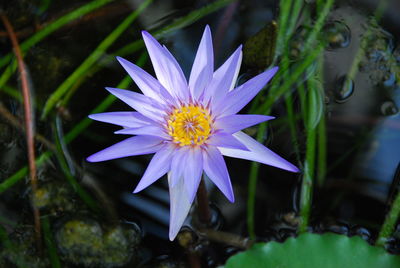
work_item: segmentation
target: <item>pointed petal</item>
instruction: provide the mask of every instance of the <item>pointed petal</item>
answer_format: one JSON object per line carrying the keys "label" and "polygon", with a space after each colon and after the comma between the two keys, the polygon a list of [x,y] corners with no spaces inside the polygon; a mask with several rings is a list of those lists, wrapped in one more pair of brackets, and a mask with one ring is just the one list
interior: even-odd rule
{"label": "pointed petal", "polygon": [[250,151],[245,151],[241,150],[225,148],[218,148],[222,154],[226,156],[244,159],[258,162],[293,172],[299,172],[298,168],[281,157],[243,132],[238,132],[233,135],[245,145]]}
{"label": "pointed petal", "polygon": [[[161,85],[159,81],[142,69],[136,65],[118,56],[117,59],[126,71],[135,82],[140,89],[143,93],[143,94],[156,100],[162,103],[166,100],[161,96],[166,94],[165,93],[166,89]],[[171,100],[173,97],[169,96],[168,100]]]}
{"label": "pointed petal", "polygon": [[187,82],[181,69],[175,58],[171,54],[168,50],[164,48],[146,31],[142,31],[142,35],[155,71],[157,78],[160,82],[171,94],[171,95],[183,98],[182,93],[188,90]]}
{"label": "pointed petal", "polygon": [[206,88],[204,92],[204,99],[206,103],[211,99],[213,104],[217,103],[224,98],[229,91],[233,89],[239,72],[242,58],[242,46],[239,46],[236,50],[225,62],[225,63],[214,72],[213,77],[210,83]]}
{"label": "pointed petal", "polygon": [[149,136],[136,136],[124,140],[111,146],[88,157],[86,161],[93,162],[97,162],[109,160],[119,158],[130,156],[139,155],[150,154],[155,152],[159,150],[162,146],[162,141],[159,137]]}
{"label": "pointed petal", "polygon": [[195,100],[203,93],[204,89],[210,82],[213,76],[214,68],[214,60],[212,40],[211,32],[208,24],[205,28],[202,38],[200,42],[192,68],[190,75],[189,82],[189,86],[191,94]]}
{"label": "pointed petal", "polygon": [[231,183],[226,165],[224,160],[220,152],[216,147],[212,146],[208,146],[206,150],[203,151],[203,161],[204,170],[207,175],[216,185],[227,198],[230,202],[234,202],[234,196]]}
{"label": "pointed petal", "polygon": [[263,87],[267,84],[270,79],[274,76],[278,69],[278,67],[275,67],[256,76],[237,88],[229,92],[226,97],[218,104],[215,111],[218,116],[228,115],[235,114],[241,110],[246,104],[252,100]]}
{"label": "pointed petal", "polygon": [[113,124],[125,127],[140,127],[145,126],[151,123],[152,121],[138,112],[107,112],[105,113],[92,114],[88,116],[88,117],[94,120]]}
{"label": "pointed petal", "polygon": [[171,185],[175,187],[176,184],[183,175],[184,170],[185,166],[184,162],[187,157],[189,148],[186,146],[179,148],[175,151],[171,164],[171,170],[169,174],[171,179]]}
{"label": "pointed petal", "polygon": [[233,114],[235,115],[230,115],[216,119],[215,124],[216,129],[220,129],[227,133],[235,133],[241,130],[252,126],[268,120],[270,120],[276,118],[272,116],[258,115],[251,115]]}
{"label": "pointed petal", "polygon": [[223,132],[218,133],[214,134],[207,140],[207,145],[212,145],[216,147],[232,148],[234,149],[247,150],[246,146],[244,145],[237,139],[231,134]]}
{"label": "pointed petal", "polygon": [[162,148],[157,151],[150,162],[144,174],[136,188],[132,193],[136,193],[142,190],[148,186],[153,183],[170,170],[171,161],[172,159],[172,155],[175,150],[174,146],[170,144],[165,144]]}
{"label": "pointed petal", "polygon": [[171,181],[170,174],[168,174],[168,178],[170,197],[170,219],[169,234],[169,238],[172,242],[178,233],[182,225],[188,214],[191,207],[191,203],[188,198],[184,184],[184,180],[180,179],[173,187]]}
{"label": "pointed petal", "polygon": [[138,135],[146,135],[159,137],[166,140],[170,139],[170,137],[161,126],[153,124],[154,125],[148,125],[141,127],[131,128],[127,128],[116,131],[115,134],[119,134]]}
{"label": "pointed petal", "polygon": [[184,169],[184,181],[186,188],[190,204],[192,203],[196,194],[200,182],[203,169],[203,159],[202,152],[200,148],[191,148],[188,153]]}
{"label": "pointed petal", "polygon": [[132,91],[115,88],[111,88],[107,87],[106,89],[112,94],[118,98],[143,115],[153,120],[158,120],[156,121],[162,120],[164,114],[165,114],[161,107],[159,103],[152,99],[146,96]]}
{"label": "pointed petal", "polygon": [[[188,84],[179,64],[171,53],[166,46],[163,45],[163,49],[165,50],[166,55],[169,59],[172,63],[173,61],[177,71],[179,74],[175,73],[171,74],[174,75],[171,79],[173,86],[174,86],[173,91],[175,92],[175,96],[177,96],[180,100],[184,100],[185,101],[189,100],[189,96],[190,94]],[[183,79],[184,80],[180,79],[179,81],[175,81],[177,76],[180,77],[180,74],[182,75]]]}

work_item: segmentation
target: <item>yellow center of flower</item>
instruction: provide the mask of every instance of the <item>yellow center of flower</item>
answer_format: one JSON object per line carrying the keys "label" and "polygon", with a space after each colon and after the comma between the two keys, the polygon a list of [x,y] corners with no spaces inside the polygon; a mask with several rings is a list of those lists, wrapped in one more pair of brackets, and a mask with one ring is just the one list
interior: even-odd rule
{"label": "yellow center of flower", "polygon": [[202,145],[208,138],[211,132],[212,128],[212,120],[209,111],[200,106],[192,105],[187,105],[189,106],[184,106],[174,109],[170,115],[167,121],[168,127],[168,133],[172,138],[175,143],[181,146],[194,145]]}

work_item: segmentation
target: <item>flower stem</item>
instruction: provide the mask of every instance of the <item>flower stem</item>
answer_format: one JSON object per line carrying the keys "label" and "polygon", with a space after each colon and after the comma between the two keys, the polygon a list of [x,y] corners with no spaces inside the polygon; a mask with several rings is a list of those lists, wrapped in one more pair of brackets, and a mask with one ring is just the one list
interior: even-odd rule
{"label": "flower stem", "polygon": [[34,203],[34,197],[36,193],[37,187],[36,167],[35,160],[34,138],[35,138],[34,128],[34,124],[32,112],[31,93],[29,82],[28,83],[27,71],[22,55],[21,49],[13,28],[8,18],[5,14],[1,13],[0,16],[7,31],[13,47],[17,59],[19,74],[20,72],[21,85],[23,98],[24,108],[24,113],[25,125],[26,137],[27,149],[29,165],[29,172],[31,184],[32,192],[32,208],[34,217],[36,240],[37,246],[39,251],[41,251],[41,234],[40,217],[40,213],[38,209]]}
{"label": "flower stem", "polygon": [[381,246],[382,246],[386,243],[387,239],[394,231],[396,223],[400,216],[400,190],[397,194],[390,210],[387,214],[383,225],[379,233],[378,237],[376,241],[376,245]]}
{"label": "flower stem", "polygon": [[207,190],[205,186],[204,178],[202,178],[197,192],[197,211],[199,219],[201,223],[207,226],[210,225],[211,221],[211,215]]}

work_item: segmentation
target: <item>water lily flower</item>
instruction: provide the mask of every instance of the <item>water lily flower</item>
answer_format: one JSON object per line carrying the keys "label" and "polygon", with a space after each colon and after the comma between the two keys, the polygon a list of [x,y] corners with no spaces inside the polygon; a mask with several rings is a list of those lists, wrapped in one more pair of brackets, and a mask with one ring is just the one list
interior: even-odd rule
{"label": "water lily flower", "polygon": [[234,202],[234,195],[228,171],[223,156],[233,157],[255,161],[293,172],[299,171],[296,167],[241,131],[246,128],[274,118],[273,116],[237,114],[267,83],[277,71],[277,67],[272,68],[256,76],[238,87],[234,88],[242,60],[242,49],[241,45],[215,72],[212,40],[210,28],[206,25],[190,74],[189,81],[187,81],[177,61],[165,46],[160,45],[148,32],[144,31],[142,33],[157,79],[134,64],[117,56],[118,61],[135,82],[143,94],[116,88],[105,88],[111,93],[135,110],[130,112],[109,112],[89,115],[92,119],[124,127],[114,133],[119,134],[135,135],[86,158],[90,163],[130,156],[155,153],[133,193],[137,193],[150,185],[167,173],[170,195],[170,226],[169,237],[172,241],[179,231],[189,211],[197,191],[203,172],[209,177],[230,202]]}

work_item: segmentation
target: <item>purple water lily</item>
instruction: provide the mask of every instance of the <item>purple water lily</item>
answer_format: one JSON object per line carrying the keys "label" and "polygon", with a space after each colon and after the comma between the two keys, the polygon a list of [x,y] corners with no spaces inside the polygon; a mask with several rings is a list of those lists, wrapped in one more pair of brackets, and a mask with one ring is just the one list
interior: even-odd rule
{"label": "purple water lily", "polygon": [[170,226],[169,237],[172,241],[179,231],[189,211],[197,191],[203,171],[230,201],[234,203],[234,196],[230,179],[223,155],[255,161],[293,172],[299,171],[296,167],[241,131],[246,128],[274,118],[273,116],[237,114],[266,84],[277,71],[277,66],[258,75],[238,87],[234,88],[242,60],[242,49],[241,45],[215,72],[212,41],[210,29],[206,26],[193,64],[188,83],[176,60],[165,46],[160,45],[146,30],[142,32],[143,38],[152,62],[157,79],[129,61],[119,57],[117,59],[135,82],[143,94],[116,88],[105,88],[112,94],[137,111],[133,112],[112,112],[89,115],[91,119],[114,124],[124,127],[117,134],[135,135],[86,158],[90,163],[130,156],[155,153],[134,192],[139,192],[167,173],[170,195]]}

